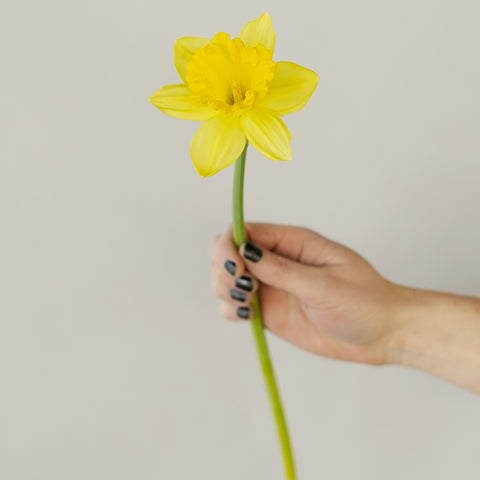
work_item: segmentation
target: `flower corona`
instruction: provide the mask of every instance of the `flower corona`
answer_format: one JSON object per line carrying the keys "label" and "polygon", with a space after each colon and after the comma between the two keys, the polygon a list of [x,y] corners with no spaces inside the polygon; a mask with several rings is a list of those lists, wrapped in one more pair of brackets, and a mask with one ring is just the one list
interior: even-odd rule
{"label": "flower corona", "polygon": [[268,88],[274,77],[276,69],[276,65],[271,58],[271,52],[261,44],[254,47],[247,46],[238,38],[231,40],[229,35],[225,33],[219,33],[213,37],[211,44],[197,50],[187,64],[186,81],[192,94],[192,103],[200,107],[209,107],[218,112],[231,117],[238,117],[254,106],[256,100],[263,98],[268,93]]}

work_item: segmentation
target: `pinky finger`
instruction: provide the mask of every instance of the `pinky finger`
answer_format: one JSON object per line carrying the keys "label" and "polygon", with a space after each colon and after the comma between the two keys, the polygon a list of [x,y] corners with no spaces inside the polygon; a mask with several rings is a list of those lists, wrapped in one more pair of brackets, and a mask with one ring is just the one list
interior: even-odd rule
{"label": "pinky finger", "polygon": [[244,305],[240,306],[232,304],[231,302],[223,301],[221,304],[221,314],[227,319],[232,321],[245,320],[252,318],[252,307]]}

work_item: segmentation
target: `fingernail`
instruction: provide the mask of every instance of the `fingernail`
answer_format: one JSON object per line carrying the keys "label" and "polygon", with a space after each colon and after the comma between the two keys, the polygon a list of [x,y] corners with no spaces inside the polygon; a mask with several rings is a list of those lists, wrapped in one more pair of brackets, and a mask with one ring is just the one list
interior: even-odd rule
{"label": "fingernail", "polygon": [[242,292],[233,289],[231,290],[230,291],[230,295],[232,299],[237,301],[244,302],[246,299],[246,293]]}
{"label": "fingernail", "polygon": [[235,286],[240,289],[245,291],[250,292],[253,290],[253,283],[251,278],[246,276],[242,276],[235,280]]}
{"label": "fingernail", "polygon": [[233,261],[229,260],[225,261],[224,265],[227,271],[233,276],[235,275],[236,269],[236,265]]}
{"label": "fingernail", "polygon": [[251,308],[242,306],[237,308],[237,316],[240,318],[244,319],[248,319],[250,315],[250,309]]}
{"label": "fingernail", "polygon": [[257,262],[262,258],[262,252],[260,248],[253,244],[249,242],[246,242],[244,249],[244,257],[249,260],[256,263]]}

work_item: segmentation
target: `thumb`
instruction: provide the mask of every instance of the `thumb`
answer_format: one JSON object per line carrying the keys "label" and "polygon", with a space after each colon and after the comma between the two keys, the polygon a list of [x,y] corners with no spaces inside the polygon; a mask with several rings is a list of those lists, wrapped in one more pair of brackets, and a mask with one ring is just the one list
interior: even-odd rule
{"label": "thumb", "polygon": [[239,252],[245,260],[246,265],[249,271],[258,279],[265,284],[287,291],[297,296],[305,296],[306,292],[310,289],[314,275],[317,269],[315,267],[296,262],[266,249],[260,247],[250,242],[246,242],[240,246]]}

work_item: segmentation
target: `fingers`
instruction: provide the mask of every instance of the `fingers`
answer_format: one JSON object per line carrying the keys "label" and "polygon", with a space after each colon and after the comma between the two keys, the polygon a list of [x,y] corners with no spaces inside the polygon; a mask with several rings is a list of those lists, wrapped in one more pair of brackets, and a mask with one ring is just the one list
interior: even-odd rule
{"label": "fingers", "polygon": [[217,297],[222,300],[221,305],[221,314],[228,319],[233,320],[248,319],[252,317],[252,307],[249,305],[252,300],[253,293],[257,291],[258,284],[250,275],[244,275],[236,279],[231,277],[227,278],[221,274],[214,278],[212,285],[212,290]]}
{"label": "fingers", "polygon": [[239,252],[244,259],[248,269],[259,281],[267,285],[273,286],[289,292],[298,297],[303,298],[313,289],[320,287],[322,280],[326,275],[321,268],[297,262],[249,242],[240,246]]}
{"label": "fingers", "polygon": [[257,290],[258,282],[247,273],[237,278],[233,278],[229,274],[217,269],[212,276],[212,290],[219,299],[226,301],[238,306],[242,304],[248,305],[251,302],[253,293]]}
{"label": "fingers", "polygon": [[349,257],[351,251],[347,248],[307,228],[263,223],[249,223],[245,225],[249,241],[262,246],[271,251],[289,259],[309,265],[323,265],[331,263],[338,263]]}
{"label": "fingers", "polygon": [[244,305],[238,306],[233,304],[229,302],[222,302],[221,307],[221,313],[226,319],[234,321],[242,320],[246,320],[252,318],[253,314],[252,306]]}
{"label": "fingers", "polygon": [[231,229],[228,229],[223,235],[219,235],[213,239],[210,245],[210,252],[212,275],[212,282],[211,287],[215,295],[222,301],[221,306],[222,315],[228,319],[235,320],[248,319],[252,317],[252,308],[250,305],[253,293],[257,291],[258,287],[258,282],[245,268],[245,262],[239,254],[233,242]]}
{"label": "fingers", "polygon": [[258,223],[246,224],[248,242],[240,247],[239,252],[234,245],[231,226],[225,233],[214,238],[210,245],[210,252],[212,272],[212,290],[223,302],[222,310],[227,318],[238,318],[238,306],[248,306],[252,298],[251,293],[257,289],[258,282],[281,289],[300,298],[308,298],[323,287],[327,275],[325,266],[340,262],[348,257],[348,249],[308,229],[295,227]]}
{"label": "fingers", "polygon": [[234,244],[231,227],[222,235],[218,235],[211,241],[209,249],[212,270],[224,270],[234,277],[239,278],[244,273],[244,262],[237,250]]}

